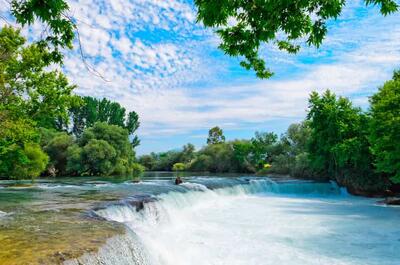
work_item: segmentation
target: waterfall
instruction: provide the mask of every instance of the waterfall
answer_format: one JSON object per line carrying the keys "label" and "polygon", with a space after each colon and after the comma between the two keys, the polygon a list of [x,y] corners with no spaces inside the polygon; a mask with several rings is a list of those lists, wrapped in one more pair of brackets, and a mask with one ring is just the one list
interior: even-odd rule
{"label": "waterfall", "polygon": [[[266,194],[275,195],[283,194],[296,196],[300,194],[305,196],[340,195],[340,189],[332,183],[320,183],[293,181],[278,183],[268,179],[240,179],[237,185],[229,185],[224,188],[211,189],[204,183],[208,180],[199,178],[193,182],[186,182],[179,186],[186,192],[173,191],[156,196],[142,204],[138,207],[137,203],[128,202],[118,203],[105,208],[96,210],[96,214],[108,220],[124,223],[130,232],[127,236],[135,236],[131,243],[127,240],[118,243],[135,244],[135,249],[142,253],[147,253],[140,263],[130,263],[134,264],[171,265],[187,264],[188,260],[197,255],[190,250],[176,242],[171,244],[175,232],[177,237],[180,233],[189,233],[193,230],[190,226],[196,223],[196,213],[206,212],[210,209],[217,209],[237,203],[249,196]],[[104,260],[102,264],[129,264],[124,261]],[[200,262],[193,262],[193,264],[207,264]],[[207,185],[213,187],[216,185]]]}
{"label": "waterfall", "polygon": [[64,265],[150,265],[147,256],[146,250],[141,244],[136,235],[131,231],[127,230],[125,235],[118,235],[108,239],[106,243],[95,253],[87,253],[80,257],[75,259],[69,260],[64,262]]}

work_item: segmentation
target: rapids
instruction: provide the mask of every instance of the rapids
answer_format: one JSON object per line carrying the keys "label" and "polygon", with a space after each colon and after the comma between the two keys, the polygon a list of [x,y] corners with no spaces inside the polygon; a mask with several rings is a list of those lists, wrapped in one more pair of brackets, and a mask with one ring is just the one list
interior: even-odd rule
{"label": "rapids", "polygon": [[[96,210],[96,214],[108,220],[124,224],[130,232],[126,236],[134,236],[137,243],[146,257],[140,262],[121,261],[120,264],[183,265],[310,265],[318,264],[335,265],[400,265],[400,208],[378,205],[375,200],[351,196],[332,183],[319,183],[289,180],[278,182],[266,178],[262,179],[241,177],[233,179],[218,178],[193,177],[179,187],[173,187],[171,181],[155,180],[145,184],[164,189],[170,187],[169,191],[154,195],[140,207],[126,200]],[[110,251],[107,255],[117,255]]]}

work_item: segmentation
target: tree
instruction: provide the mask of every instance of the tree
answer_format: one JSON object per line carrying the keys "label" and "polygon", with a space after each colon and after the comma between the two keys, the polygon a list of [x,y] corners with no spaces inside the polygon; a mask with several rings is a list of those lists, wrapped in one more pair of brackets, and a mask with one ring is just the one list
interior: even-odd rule
{"label": "tree", "polygon": [[85,164],[85,168],[90,175],[109,175],[113,173],[116,160],[117,153],[114,147],[110,145],[107,141],[94,139],[92,139],[83,147],[82,156],[82,160]]}
{"label": "tree", "polygon": [[311,132],[308,120],[303,122],[291,124],[286,131],[281,137],[279,141],[275,143],[269,148],[270,157],[269,161],[272,165],[268,168],[263,170],[269,173],[288,174],[293,177],[306,178],[318,178],[318,176],[314,175],[310,167],[307,150],[307,144],[309,140]]}
{"label": "tree", "polygon": [[[48,157],[42,150],[38,144],[30,139],[30,136],[36,137],[35,131],[30,131],[20,132],[26,129],[31,130],[31,128],[22,126],[24,124],[17,124],[14,128],[18,129],[5,132],[3,127],[0,143],[0,178],[22,179],[29,178],[37,178],[45,169],[48,162]],[[23,135],[27,133],[31,136]]]}
{"label": "tree", "polygon": [[263,167],[265,163],[270,163],[273,156],[278,152],[276,144],[278,140],[278,136],[274,133],[270,132],[256,132],[254,137],[251,140],[253,147],[253,163],[255,167],[259,169]]}
{"label": "tree", "polygon": [[23,26],[32,24],[37,20],[44,23],[48,27],[46,31],[47,35],[43,35],[42,39],[38,40],[37,46],[42,50],[51,50],[46,60],[61,63],[63,57],[60,51],[60,48],[72,48],[72,44],[74,37],[74,32],[75,26],[71,18],[69,18],[66,14],[69,9],[67,2],[63,0],[49,1],[25,0],[23,1],[17,0],[10,1],[11,7],[11,12],[17,20],[15,21]]}
{"label": "tree", "polygon": [[390,177],[393,182],[399,184],[400,182],[400,71],[395,71],[394,75],[392,80],[386,82],[379,90],[376,94],[372,96],[370,100],[371,106],[371,115],[372,119],[370,124],[371,132],[369,139],[371,144],[371,149],[376,158],[375,162],[378,172],[386,174]]}
{"label": "tree", "polygon": [[207,140],[207,144],[217,144],[225,142],[225,137],[223,134],[223,130],[217,126],[212,128],[209,131]]}
{"label": "tree", "polygon": [[186,167],[184,163],[175,163],[172,168],[173,171],[183,171],[187,168]]}
{"label": "tree", "polygon": [[195,156],[195,146],[193,144],[189,143],[185,145],[184,145],[182,150],[181,155],[180,161],[184,163],[187,163],[191,161]]}
{"label": "tree", "polygon": [[101,100],[89,96],[81,97],[82,105],[80,106],[70,108],[70,116],[72,116],[73,123],[72,132],[79,137],[85,128],[91,127],[97,122],[104,122],[111,125],[116,125],[120,127],[125,128],[132,137],[131,142],[133,149],[141,143],[137,135],[134,135],[135,131],[139,128],[140,124],[138,115],[135,111],[130,112],[126,116],[126,109],[116,102],[113,102],[105,98]]}
{"label": "tree", "polygon": [[135,155],[129,139],[128,130],[116,125],[110,125],[104,122],[96,122],[93,126],[84,130],[81,136],[77,141],[77,144],[71,145],[67,150],[67,163],[66,170],[69,174],[78,175],[130,175],[139,168],[135,164]]}
{"label": "tree", "polygon": [[253,173],[257,171],[257,166],[254,160],[254,147],[253,143],[249,140],[236,140],[232,142],[232,145],[234,153],[234,158],[237,162],[239,169],[240,172],[253,172]]}
{"label": "tree", "polygon": [[150,171],[154,169],[154,165],[156,164],[156,155],[153,153],[149,155],[144,155],[139,157],[138,159],[138,163],[145,167],[146,170],[150,170]]}
{"label": "tree", "polygon": [[318,93],[313,92],[310,97],[308,118],[311,130],[310,139],[308,149],[311,167],[319,173],[337,181],[338,183],[347,187],[355,192],[363,191],[372,192],[381,191],[386,188],[387,184],[384,178],[374,173],[374,169],[372,165],[373,158],[368,141],[368,116],[362,113],[361,109],[353,107],[351,102],[347,98],[341,97],[338,98],[328,90],[321,97]]}
{"label": "tree", "polygon": [[40,49],[37,44],[25,45],[26,40],[20,36],[20,31],[7,26],[0,30],[0,52],[2,59],[0,62],[0,103],[3,109],[17,111],[35,121],[38,126],[49,128],[58,128],[60,123],[68,124],[68,108],[79,106],[80,102],[79,98],[71,93],[75,87],[69,84],[67,79],[63,74],[56,70],[52,71],[46,71],[50,64],[48,57],[50,56],[49,51]]}
{"label": "tree", "polygon": [[238,172],[238,167],[237,163],[234,158],[234,151],[231,144],[222,142],[224,143],[210,144],[206,146],[201,150],[200,150],[198,158],[193,160],[190,167],[194,170],[198,171],[221,172],[221,173],[226,172]]}
{"label": "tree", "polygon": [[50,168],[54,170],[56,174],[63,176],[67,175],[67,171],[68,151],[67,153],[68,148],[74,144],[74,137],[65,133],[57,133],[44,147],[44,149],[48,155],[50,159]]}
{"label": "tree", "polygon": [[23,163],[18,163],[14,164],[14,167],[11,173],[12,178],[22,179],[28,177],[33,179],[39,176],[46,168],[49,159],[46,153],[45,154],[37,143],[26,143],[24,147],[23,151],[25,158]]}
{"label": "tree", "polygon": [[29,178],[37,177],[46,167],[49,158],[41,149],[39,145],[40,140],[38,126],[56,128],[59,121],[68,122],[68,108],[76,103],[76,97],[71,94],[74,86],[69,85],[66,78],[59,71],[47,71],[47,67],[51,65],[50,54],[46,49],[41,49],[37,44],[25,45],[26,41],[21,35],[19,31],[7,26],[0,29],[0,137],[0,177]]}
{"label": "tree", "polygon": [[[266,67],[265,62],[260,56],[259,52],[263,44],[273,44],[279,49],[291,53],[297,53],[300,49],[299,41],[305,40],[307,45],[319,47],[327,33],[327,21],[339,17],[346,2],[345,0],[330,1],[322,0],[296,0],[292,1],[276,0],[253,1],[241,0],[194,0],[198,9],[197,20],[201,22],[207,27],[214,28],[221,39],[220,49],[230,56],[244,57],[240,64],[248,70],[253,69],[259,78],[269,78],[274,73]],[[366,5],[380,5],[380,11],[384,16],[398,11],[399,6],[395,0],[364,0]]]}

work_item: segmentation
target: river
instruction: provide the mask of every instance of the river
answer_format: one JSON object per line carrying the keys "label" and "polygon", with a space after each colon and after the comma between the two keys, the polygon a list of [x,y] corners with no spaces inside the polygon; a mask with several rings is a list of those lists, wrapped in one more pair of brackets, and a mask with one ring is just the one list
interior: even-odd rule
{"label": "river", "polygon": [[[179,186],[174,185],[170,174],[147,174],[139,184],[128,180],[112,180],[87,178],[50,180],[41,180],[33,185],[15,185],[11,182],[0,182],[0,237],[8,245],[0,251],[0,264],[85,264],[196,265],[311,265],[315,264],[338,265],[398,265],[400,260],[400,208],[383,206],[374,199],[351,196],[333,183],[319,183],[286,179],[261,178],[249,176],[185,176],[185,183]],[[16,236],[12,236],[5,231],[14,231]],[[24,247],[18,255],[17,247]],[[21,227],[30,227],[21,233]]]}

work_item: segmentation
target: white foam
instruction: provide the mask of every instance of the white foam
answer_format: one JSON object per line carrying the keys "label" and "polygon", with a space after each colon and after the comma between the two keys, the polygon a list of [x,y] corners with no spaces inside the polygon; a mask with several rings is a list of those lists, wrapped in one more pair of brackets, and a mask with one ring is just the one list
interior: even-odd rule
{"label": "white foam", "polygon": [[[98,212],[102,217],[124,223],[137,234],[153,265],[304,265],[379,265],[398,265],[400,255],[396,249],[400,249],[399,232],[395,225],[400,219],[399,214],[388,208],[374,207],[372,201],[348,196],[340,196],[340,191],[332,190],[329,184],[314,184],[288,183],[278,187],[272,181],[253,181],[248,185],[242,185],[218,190],[190,191],[186,193],[172,192],[158,196],[159,201],[146,203],[142,211],[137,212],[135,208],[128,206],[112,206]],[[297,191],[302,196],[290,196]],[[338,196],[327,196],[331,193]]]}

